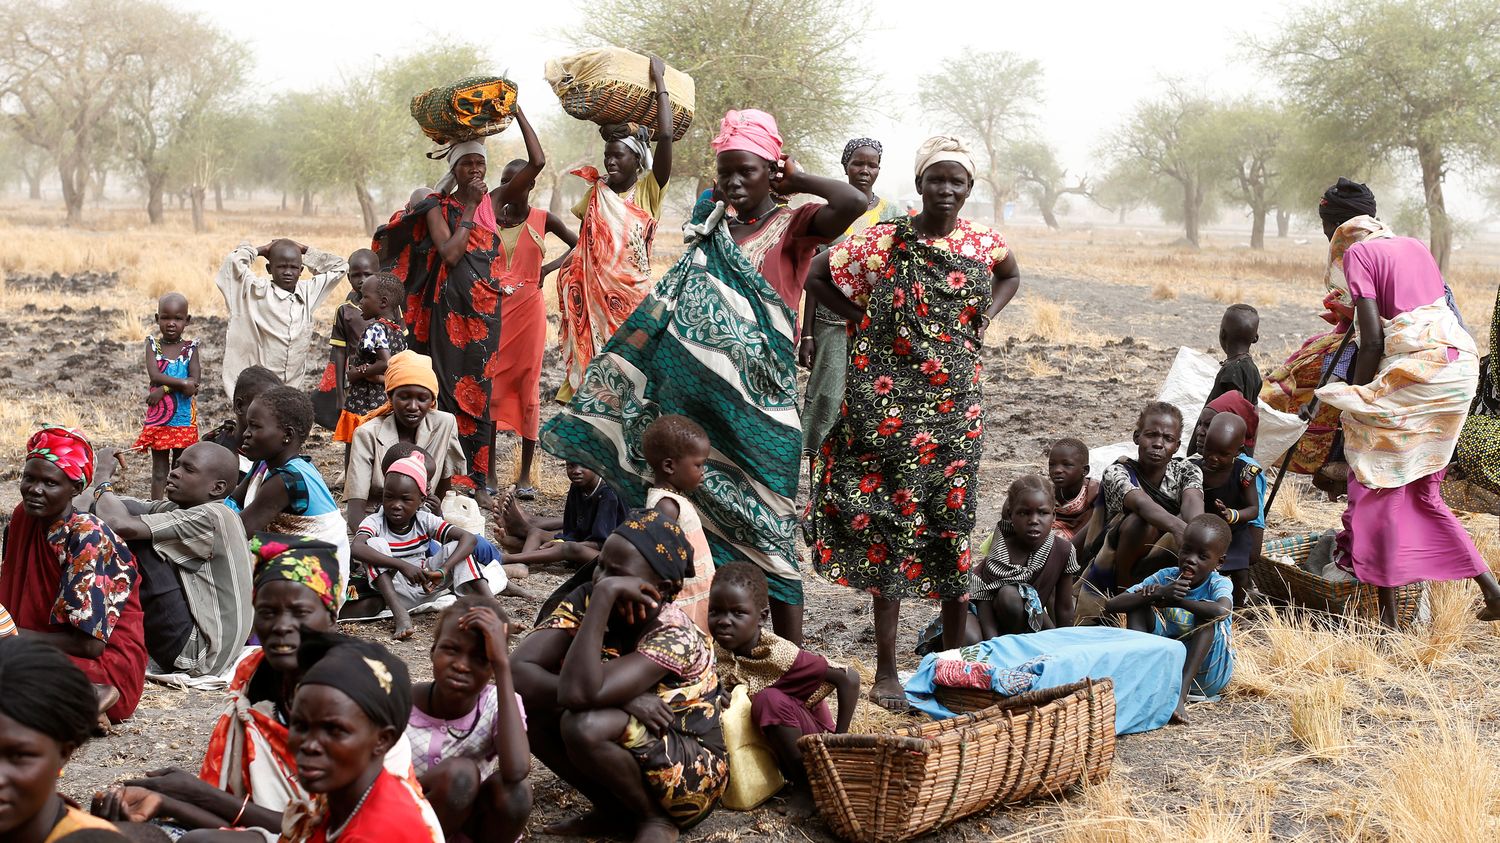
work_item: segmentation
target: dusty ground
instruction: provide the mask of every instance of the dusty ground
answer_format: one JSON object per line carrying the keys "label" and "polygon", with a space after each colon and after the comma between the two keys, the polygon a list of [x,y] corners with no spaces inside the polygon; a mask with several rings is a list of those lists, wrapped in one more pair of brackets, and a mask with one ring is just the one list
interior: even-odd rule
{"label": "dusty ground", "polygon": [[[1308,672],[1349,673],[1351,662],[1290,652],[1313,638],[1312,633],[1279,637],[1275,621],[1269,633],[1241,633],[1248,649],[1244,679],[1226,702],[1194,707],[1195,724],[1121,739],[1112,778],[1104,785],[1062,806],[1045,803],[971,819],[938,835],[941,840],[986,840],[1018,834],[1027,839],[1152,840],[1169,828],[1205,839],[1398,839],[1366,807],[1373,769],[1357,760],[1442,720],[1412,687],[1461,702],[1461,718],[1493,750],[1499,702],[1483,690],[1500,676],[1500,654],[1492,631],[1475,623],[1464,626],[1426,661],[1409,657],[1403,646],[1370,644],[1382,667],[1352,680],[1359,705],[1345,717],[1349,752],[1317,755],[1292,733],[1285,694],[1267,692]],[[1039,466],[1046,442],[1067,434],[1098,444],[1127,437],[1140,404],[1152,398],[1180,343],[1213,351],[1224,295],[1201,295],[1185,284],[1164,296],[1158,286],[1114,278],[1079,279],[1029,274],[1013,309],[998,320],[986,358],[986,403],[989,423],[978,518],[981,531],[994,524],[1004,488],[1014,476]],[[102,444],[128,445],[139,425],[139,306],[139,294],[108,274],[39,277],[11,275],[6,285],[13,304],[0,324],[0,381],[22,402],[5,402],[0,428],[9,456],[0,460],[0,514],[16,504],[19,442],[39,420],[81,424]],[[63,789],[83,801],[97,788],[148,769],[172,765],[196,769],[220,696],[151,686],[134,718],[110,736],[89,743],[70,764]],[[874,662],[868,597],[813,580],[808,585],[808,646],[863,666]],[[790,822],[772,807],[747,814],[718,811],[688,837],[699,840],[830,840],[822,821]],[[1293,297],[1262,302],[1262,344],[1257,357],[1263,369],[1321,324]],[[225,325],[215,316],[199,316],[190,331],[209,347],[200,412],[204,428],[217,424],[228,413],[215,370]],[[581,807],[580,798],[537,764],[533,775],[537,796],[531,829]],[[389,621],[352,626],[351,631],[385,641],[412,665],[414,678],[430,676],[425,649],[433,620],[425,615],[413,642],[389,643]],[[1338,509],[1291,498],[1272,533],[1333,525]],[[538,511],[559,512],[565,485],[558,463],[546,458]],[[340,456],[324,432],[317,432],[308,449],[322,467],[338,466]],[[912,604],[904,617],[904,643],[931,618],[933,608]],[[147,461],[136,458],[126,480],[139,490],[149,475]],[[524,584],[544,595],[561,577],[540,572]],[[514,599],[507,605],[515,619],[533,618],[537,605]],[[894,719],[863,710],[858,723],[889,729]],[[543,381],[543,394],[556,385],[555,357]],[[1489,813],[1500,800],[1499,777],[1489,792]],[[72,305],[44,295],[66,290]],[[325,474],[335,486],[341,481],[336,467]],[[1484,526],[1493,548],[1493,519]]]}

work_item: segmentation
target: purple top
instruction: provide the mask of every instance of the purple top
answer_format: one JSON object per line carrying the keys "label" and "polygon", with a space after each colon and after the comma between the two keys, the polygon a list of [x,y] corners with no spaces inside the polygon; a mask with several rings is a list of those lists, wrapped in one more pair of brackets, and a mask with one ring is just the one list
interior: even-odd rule
{"label": "purple top", "polygon": [[1424,243],[1408,236],[1384,239],[1369,240],[1351,245],[1345,253],[1343,268],[1353,298],[1369,298],[1376,302],[1381,317],[1387,320],[1443,299],[1446,293],[1443,277],[1434,259]]}

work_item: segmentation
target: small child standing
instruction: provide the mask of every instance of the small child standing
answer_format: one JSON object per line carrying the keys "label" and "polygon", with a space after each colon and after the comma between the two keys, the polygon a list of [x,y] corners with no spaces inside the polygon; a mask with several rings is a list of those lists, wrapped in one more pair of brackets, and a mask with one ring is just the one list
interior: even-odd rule
{"label": "small child standing", "polygon": [[1052,531],[1076,547],[1080,545],[1094,510],[1100,487],[1098,481],[1087,477],[1090,461],[1089,448],[1077,438],[1064,438],[1056,441],[1048,451],[1048,475],[1056,491],[1056,511]]}
{"label": "small child standing", "polygon": [[698,512],[687,496],[696,492],[703,482],[704,464],[709,457],[710,446],[706,431],[685,416],[670,414],[659,417],[648,426],[642,436],[643,454],[653,473],[653,483],[646,496],[646,506],[657,510],[675,521],[682,530],[693,550],[693,575],[686,578],[674,601],[702,631],[708,634],[708,599],[715,568],[711,550]]}
{"label": "small child standing", "polygon": [[[482,594],[490,597],[504,589],[503,574],[494,563],[481,567],[473,556],[477,543],[476,535],[455,526],[424,508],[427,495],[429,467],[422,453],[418,452],[394,462],[385,476],[381,509],[365,519],[354,535],[351,551],[353,558],[367,566],[366,576],[372,581],[392,613],[395,624],[394,639],[405,640],[414,633],[409,610],[432,600],[446,582],[457,595]],[[500,579],[492,588],[491,577]]]}
{"label": "small child standing", "polygon": [[150,386],[143,428],[133,447],[150,451],[152,455],[151,500],[163,499],[167,476],[179,459],[183,449],[198,442],[196,399],[201,372],[196,343],[183,337],[184,330],[191,321],[188,299],[180,293],[168,292],[159,299],[155,317],[160,335],[145,340],[145,366]]}
{"label": "small child standing", "polygon": [[406,349],[405,333],[400,323],[400,305],[404,292],[401,282],[389,273],[379,273],[362,283],[359,306],[364,328],[356,348],[346,366],[347,389],[342,412],[333,439],[346,443],[346,463],[349,444],[363,416],[384,405],[387,399],[384,383],[385,370],[391,356]]}
{"label": "small child standing", "polygon": [[1231,637],[1233,587],[1228,579],[1217,572],[1232,539],[1229,525],[1219,516],[1205,513],[1192,519],[1185,530],[1177,566],[1162,568],[1106,603],[1106,612],[1126,613],[1128,628],[1182,641],[1187,648],[1179,704],[1170,722],[1187,724],[1186,703],[1189,692],[1206,697],[1216,697],[1227,687],[1233,675],[1234,659]]}
{"label": "small child standing", "polygon": [[1258,399],[1262,384],[1262,377],[1251,356],[1251,347],[1258,342],[1259,315],[1255,308],[1247,304],[1237,303],[1228,307],[1221,320],[1219,335],[1219,344],[1226,358],[1216,376],[1207,400],[1212,401],[1227,392],[1238,391],[1253,405]]}
{"label": "small child standing", "polygon": [[986,561],[970,570],[970,599],[979,620],[983,640],[1003,635],[1028,633],[1073,625],[1075,608],[1073,581],[1081,569],[1073,543],[1054,532],[1056,493],[1050,481],[1037,475],[1024,475],[1013,482],[1008,491]]}
{"label": "small child standing", "polygon": [[[726,695],[739,685],[746,685],[751,697],[753,722],[766,738],[784,775],[795,784],[806,784],[806,774],[798,741],[803,735],[847,732],[858,701],[860,680],[855,670],[831,664],[823,657],[799,647],[761,628],[770,617],[766,576],[756,565],[741,561],[723,565],[715,574],[709,598],[709,622],[715,645],[719,676]],[[839,700],[837,722],[830,715],[825,698],[835,690]]]}
{"label": "small child standing", "polygon": [[440,613],[430,654],[434,680],[413,686],[413,705],[406,735],[411,744],[413,768],[448,840],[519,840],[530,812],[533,795],[528,781],[530,758],[522,701],[513,688],[508,651],[509,623],[499,603],[492,597],[473,595],[462,597]]}
{"label": "small child standing", "polygon": [[1246,435],[1246,425],[1239,416],[1227,412],[1216,415],[1208,422],[1202,456],[1191,458],[1203,471],[1205,509],[1222,517],[1230,526],[1232,539],[1220,570],[1234,584],[1234,601],[1236,609],[1248,606],[1252,592],[1251,566],[1260,556],[1265,524],[1263,505],[1266,493],[1266,481],[1261,465],[1243,452]]}
{"label": "small child standing", "polygon": [[349,256],[347,278],[350,291],[335,310],[329,341],[329,360],[316,391],[312,396],[317,424],[330,430],[336,430],[344,405],[348,384],[346,376],[350,345],[357,342],[364,332],[364,322],[359,303],[363,283],[379,271],[378,255],[368,249],[358,249]]}

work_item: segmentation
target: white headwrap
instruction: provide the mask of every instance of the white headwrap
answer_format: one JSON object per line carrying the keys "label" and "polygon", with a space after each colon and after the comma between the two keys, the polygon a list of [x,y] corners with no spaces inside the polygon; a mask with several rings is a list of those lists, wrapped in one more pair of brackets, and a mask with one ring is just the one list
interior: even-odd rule
{"label": "white headwrap", "polygon": [[483,140],[473,140],[455,144],[450,149],[445,157],[449,164],[449,169],[433,188],[439,193],[450,194],[457,185],[457,179],[453,171],[459,161],[465,156],[471,154],[478,154],[487,161],[487,151]]}
{"label": "white headwrap", "polygon": [[964,142],[955,136],[936,135],[923,142],[919,147],[916,154],[915,173],[918,179],[933,164],[950,161],[960,164],[966,171],[972,181],[975,174],[975,165]]}

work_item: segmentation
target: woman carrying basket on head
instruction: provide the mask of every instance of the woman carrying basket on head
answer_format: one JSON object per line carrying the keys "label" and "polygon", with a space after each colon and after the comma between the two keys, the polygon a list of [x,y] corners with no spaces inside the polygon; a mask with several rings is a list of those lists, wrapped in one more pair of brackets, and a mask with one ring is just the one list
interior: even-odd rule
{"label": "woman carrying basket on head", "polygon": [[580,218],[579,245],[565,260],[557,278],[561,316],[559,340],[565,371],[564,381],[556,399],[565,404],[576,391],[588,364],[649,291],[651,247],[672,167],[673,115],[665,81],[665,66],[661,58],[652,58],[650,71],[657,101],[656,150],[651,150],[652,131],[634,124],[601,125],[600,133],[604,140],[604,174],[589,165],[571,171],[589,183],[589,190],[572,211]]}

